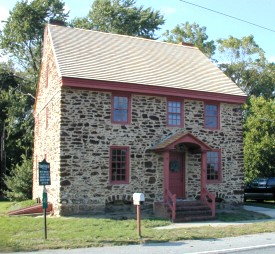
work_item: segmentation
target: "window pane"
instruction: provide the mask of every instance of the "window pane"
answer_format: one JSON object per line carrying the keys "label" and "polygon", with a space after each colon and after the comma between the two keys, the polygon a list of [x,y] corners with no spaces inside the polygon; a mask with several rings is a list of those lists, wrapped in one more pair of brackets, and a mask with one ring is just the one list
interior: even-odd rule
{"label": "window pane", "polygon": [[171,126],[180,126],[181,124],[182,111],[181,108],[181,102],[173,101],[168,101],[167,105],[168,107],[168,111],[167,109],[168,115],[168,125]]}
{"label": "window pane", "polygon": [[126,181],[127,177],[126,178],[127,174],[128,154],[127,149],[119,148],[113,148],[111,154],[112,154],[111,161],[112,159],[110,166],[111,164],[111,180],[114,181]]}
{"label": "window pane", "polygon": [[207,180],[218,180],[219,178],[220,163],[219,160],[219,152],[207,152]]}
{"label": "window pane", "polygon": [[218,106],[216,105],[205,105],[205,127],[208,128],[218,128]]}
{"label": "window pane", "polygon": [[113,99],[113,121],[116,122],[128,122],[128,97],[114,96]]}
{"label": "window pane", "polygon": [[217,128],[217,118],[215,117],[210,117],[206,118],[206,127]]}

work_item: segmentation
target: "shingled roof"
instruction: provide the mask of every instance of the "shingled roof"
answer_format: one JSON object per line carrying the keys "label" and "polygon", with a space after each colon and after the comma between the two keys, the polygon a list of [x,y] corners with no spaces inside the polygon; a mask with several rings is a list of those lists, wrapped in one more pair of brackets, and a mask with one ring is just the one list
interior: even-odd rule
{"label": "shingled roof", "polygon": [[182,89],[239,96],[245,96],[244,92],[234,83],[196,47],[168,43],[147,39],[80,29],[71,28],[60,26],[48,25],[48,33],[51,39],[59,70],[60,75],[64,77],[86,79],[90,80],[111,81],[133,84]]}

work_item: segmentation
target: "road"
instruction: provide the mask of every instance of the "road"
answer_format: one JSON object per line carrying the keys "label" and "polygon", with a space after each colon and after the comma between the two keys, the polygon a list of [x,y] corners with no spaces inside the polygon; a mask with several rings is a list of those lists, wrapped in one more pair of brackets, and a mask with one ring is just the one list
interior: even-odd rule
{"label": "road", "polygon": [[120,246],[111,246],[87,248],[74,249],[70,250],[49,250],[34,252],[17,252],[13,254],[27,253],[32,254],[103,254],[176,254],[214,254],[223,253],[254,254],[275,254],[275,233],[264,233],[262,234],[249,235],[236,237],[224,238],[201,240],[193,240],[173,242],[163,243],[147,243],[138,245]]}

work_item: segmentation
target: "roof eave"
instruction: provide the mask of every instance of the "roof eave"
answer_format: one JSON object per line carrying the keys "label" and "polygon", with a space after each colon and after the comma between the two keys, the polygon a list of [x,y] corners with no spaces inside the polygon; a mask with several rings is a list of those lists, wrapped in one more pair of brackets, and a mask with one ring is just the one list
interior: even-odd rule
{"label": "roof eave", "polygon": [[181,97],[187,99],[192,99],[212,101],[222,102],[229,103],[243,104],[246,102],[247,96],[235,95],[218,93],[201,91],[190,90],[177,88],[173,88],[160,86],[155,86],[139,84],[127,83],[111,81],[96,80],[88,79],[84,79],[69,77],[62,77],[62,86],[67,87],[71,87],[75,88],[96,90],[107,91],[122,91],[132,93],[138,93],[143,94],[164,96]]}

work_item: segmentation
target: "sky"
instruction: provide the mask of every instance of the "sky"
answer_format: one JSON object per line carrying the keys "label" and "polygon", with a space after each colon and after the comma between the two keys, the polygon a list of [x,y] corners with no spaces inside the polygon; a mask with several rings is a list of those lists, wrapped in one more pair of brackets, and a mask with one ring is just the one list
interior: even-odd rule
{"label": "sky", "polygon": [[[267,59],[271,62],[275,62],[275,11],[275,0],[188,0],[136,0],[136,6],[152,7],[155,10],[159,10],[163,14],[166,21],[162,28],[157,34],[161,35],[164,31],[173,29],[178,24],[187,22],[192,23],[196,23],[201,27],[206,27],[206,33],[210,40],[225,39],[231,35],[240,39],[245,36],[253,35],[256,42],[265,52]],[[69,19],[86,16],[91,7],[93,0],[64,0],[66,9],[70,11]],[[8,16],[10,11],[16,4],[17,0],[0,0],[0,20],[5,20]],[[194,5],[199,5],[212,10],[256,24],[256,26],[234,19],[228,17],[196,6]],[[265,27],[266,29],[261,28],[257,26]],[[0,24],[0,29],[4,23]]]}

